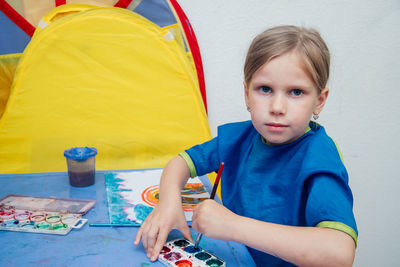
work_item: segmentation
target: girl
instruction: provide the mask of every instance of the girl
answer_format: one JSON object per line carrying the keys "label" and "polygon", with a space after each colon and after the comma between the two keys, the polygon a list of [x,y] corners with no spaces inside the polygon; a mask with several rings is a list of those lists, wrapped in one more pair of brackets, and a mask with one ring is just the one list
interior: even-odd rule
{"label": "girl", "polygon": [[258,266],[311,266],[351,266],[354,259],[357,236],[357,228],[352,210],[353,198],[348,183],[348,177],[339,152],[334,142],[326,133],[322,126],[310,120],[311,116],[317,119],[325,104],[329,91],[326,86],[329,75],[330,56],[327,46],[317,31],[293,26],[280,26],[265,31],[256,37],[249,48],[244,68],[244,92],[247,108],[251,115],[251,121],[226,124],[218,128],[218,136],[207,142],[193,147],[181,153],[167,164],[161,177],[159,203],[140,228],[135,239],[136,246],[141,240],[149,258],[155,261],[171,229],[179,229],[186,239],[192,240],[182,209],[180,190],[189,178],[218,170],[220,162],[226,162],[221,179],[222,206],[212,200],[207,200],[198,205],[194,211],[192,222],[194,230],[213,238],[244,243]]}

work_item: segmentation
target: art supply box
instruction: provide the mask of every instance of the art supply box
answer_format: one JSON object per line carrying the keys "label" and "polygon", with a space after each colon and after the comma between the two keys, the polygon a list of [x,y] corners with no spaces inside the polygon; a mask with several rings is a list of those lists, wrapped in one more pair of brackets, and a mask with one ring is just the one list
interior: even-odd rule
{"label": "art supply box", "polygon": [[16,195],[8,195],[0,200],[0,230],[39,233],[63,235],[67,234],[73,229],[81,228],[88,220],[81,217],[95,205],[94,200],[37,197]]}
{"label": "art supply box", "polygon": [[180,266],[203,267],[225,267],[226,265],[225,261],[217,257],[211,253],[199,247],[196,249],[193,243],[185,239],[178,239],[167,242],[162,249],[158,258],[160,262],[167,266],[176,267]]}

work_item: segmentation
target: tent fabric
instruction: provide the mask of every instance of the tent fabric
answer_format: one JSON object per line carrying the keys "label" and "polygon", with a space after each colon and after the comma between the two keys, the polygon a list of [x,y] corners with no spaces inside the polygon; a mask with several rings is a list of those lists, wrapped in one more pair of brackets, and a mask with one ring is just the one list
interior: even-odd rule
{"label": "tent fabric", "polygon": [[[19,27],[7,16],[4,13],[0,12],[0,56],[7,54],[22,53],[24,49],[30,40],[30,36]],[[31,33],[33,34],[34,29]]]}
{"label": "tent fabric", "polygon": [[184,149],[211,138],[206,112],[199,89],[196,71],[187,54],[178,43],[170,29],[160,27],[141,16],[128,10],[114,7],[94,8],[60,17],[35,32],[18,63],[8,102],[0,122],[0,173],[52,172],[67,171],[63,151],[71,147],[80,146],[96,147],[99,152],[96,158],[96,170],[155,168],[163,167],[168,160]]}
{"label": "tent fabric", "polygon": [[[98,6],[113,6],[128,9],[141,15],[161,27],[175,27],[176,32],[183,31],[174,36],[178,38],[182,37],[181,42],[188,52],[188,57],[193,63],[196,70],[200,90],[205,107],[207,112],[207,104],[204,74],[200,52],[194,32],[188,19],[176,0],[64,0],[40,0],[40,4],[37,0],[0,0],[0,55],[15,53],[22,53],[39,22],[47,13],[56,7],[66,4],[88,4]],[[9,52],[5,47],[13,50]]]}
{"label": "tent fabric", "polygon": [[[34,27],[21,15],[17,12],[16,12],[14,8],[4,0],[0,0],[0,11],[15,23],[21,29],[27,34],[32,37],[34,31]],[[3,26],[10,27],[7,25],[1,25]],[[0,25],[3,24],[2,22]]]}
{"label": "tent fabric", "polygon": [[7,104],[9,97],[10,93],[10,89],[14,76],[15,71],[18,63],[21,56],[21,54],[8,54],[10,55],[6,55],[0,56],[0,88],[2,88],[2,90],[0,90],[0,118],[1,118]]}
{"label": "tent fabric", "polygon": [[206,111],[207,111],[206,91],[205,84],[204,72],[202,62],[200,50],[197,41],[197,39],[190,23],[186,15],[181,8],[176,0],[170,0],[170,3],[173,7],[173,9],[181,22],[181,25],[187,38],[187,41],[190,47],[197,72],[199,83],[200,89],[205,107]]}

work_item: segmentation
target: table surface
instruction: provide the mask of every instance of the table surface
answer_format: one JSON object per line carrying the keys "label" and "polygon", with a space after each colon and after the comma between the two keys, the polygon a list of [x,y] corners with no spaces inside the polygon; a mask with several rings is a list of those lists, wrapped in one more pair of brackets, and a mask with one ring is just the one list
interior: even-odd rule
{"label": "table surface", "polygon": [[[101,222],[108,222],[108,210],[104,176],[105,172],[97,171],[94,185],[81,188],[70,186],[67,173],[12,174],[0,175],[0,199],[10,194],[14,194],[41,197],[49,197],[97,200],[95,205],[84,217],[89,221],[80,229],[73,229],[66,235],[58,235],[5,231],[0,231],[1,248],[0,253],[0,266],[112,266],[164,266],[159,262],[150,262],[146,256],[142,245],[136,246],[132,244],[138,228],[134,227],[89,227],[88,223]],[[238,243],[216,240],[203,236],[200,246],[224,260],[228,266],[256,266],[245,246]],[[172,230],[167,240],[183,237],[179,231]],[[191,229],[194,238],[198,233]]]}

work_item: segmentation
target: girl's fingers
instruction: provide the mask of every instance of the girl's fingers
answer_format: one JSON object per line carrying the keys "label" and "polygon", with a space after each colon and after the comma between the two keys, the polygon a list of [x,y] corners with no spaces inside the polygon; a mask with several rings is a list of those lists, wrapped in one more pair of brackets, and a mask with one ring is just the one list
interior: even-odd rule
{"label": "girl's fingers", "polygon": [[135,237],[134,242],[134,243],[136,246],[139,245],[141,239],[142,231],[142,226],[141,226],[138,231]]}
{"label": "girl's fingers", "polygon": [[160,228],[159,227],[158,225],[155,225],[151,228],[150,228],[146,235],[147,237],[147,250],[146,248],[147,253],[147,257],[149,257],[150,258],[153,254],[154,246],[158,237]]}
{"label": "girl's fingers", "polygon": [[144,229],[146,226],[147,222],[151,221],[152,215],[153,217],[153,212],[151,212],[147,217],[140,227],[136,235],[134,242],[135,245],[139,245],[140,241],[142,238],[143,233]]}
{"label": "girl's fingers", "polygon": [[148,257],[150,256],[149,251],[151,248],[150,243],[151,245],[151,238],[149,235],[149,234],[155,226],[154,226],[150,221],[145,223],[142,235],[142,240],[143,246],[147,253]]}
{"label": "girl's fingers", "polygon": [[169,229],[164,229],[164,228],[160,230],[158,234],[157,240],[152,251],[152,254],[150,259],[151,261],[155,261],[157,258],[159,254],[167,239],[169,233]]}
{"label": "girl's fingers", "polygon": [[190,230],[187,224],[185,222],[185,226],[184,224],[183,226],[180,230],[184,237],[186,239],[192,242],[194,241],[191,234]]}
{"label": "girl's fingers", "polygon": [[138,231],[135,238],[134,243],[135,245],[139,245],[140,241],[142,237],[143,230],[146,222],[143,222]]}
{"label": "girl's fingers", "polygon": [[145,250],[146,252],[147,250],[147,240],[146,231],[147,225],[145,225],[143,230],[142,239],[142,243]]}

